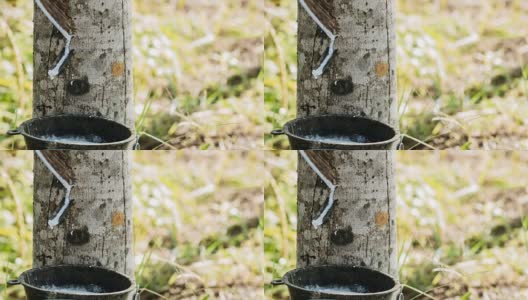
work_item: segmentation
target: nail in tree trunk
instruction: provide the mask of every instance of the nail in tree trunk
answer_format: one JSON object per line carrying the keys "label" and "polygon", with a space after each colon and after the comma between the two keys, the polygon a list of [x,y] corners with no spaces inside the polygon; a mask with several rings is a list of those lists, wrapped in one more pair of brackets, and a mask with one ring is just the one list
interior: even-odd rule
{"label": "nail in tree trunk", "polygon": [[[131,0],[99,1],[69,0],[36,0],[34,20],[34,94],[33,117],[63,114],[77,114],[99,116],[133,126],[131,40]],[[59,225],[52,228],[47,224],[61,205],[65,195],[65,189],[39,158],[35,155],[34,178],[34,266],[62,264],[82,264],[103,266],[129,275],[133,275],[132,211],[131,186],[129,170],[130,159],[127,151],[45,151],[44,155],[54,167],[74,185],[71,196],[73,201]],[[67,41],[63,32],[71,33],[71,51],[55,76],[50,76],[64,57]],[[60,28],[50,20],[51,16]]]}
{"label": "nail in tree trunk", "polygon": [[[329,38],[303,6],[299,4],[298,61],[298,115],[345,114],[365,116],[398,127],[396,95],[396,54],[393,0],[368,1],[350,0],[327,0],[323,1],[305,0],[306,4],[325,26],[336,35],[334,54],[324,69],[323,74],[316,79],[313,73],[328,53]],[[394,159],[392,152],[380,151],[365,152],[317,151],[314,158],[327,162],[321,167],[334,174],[338,185],[335,194],[335,203],[322,226],[316,230],[311,222],[322,209],[330,191],[299,155],[298,200],[299,204],[298,241],[298,266],[330,263],[367,266],[397,276],[397,264],[395,212]]]}

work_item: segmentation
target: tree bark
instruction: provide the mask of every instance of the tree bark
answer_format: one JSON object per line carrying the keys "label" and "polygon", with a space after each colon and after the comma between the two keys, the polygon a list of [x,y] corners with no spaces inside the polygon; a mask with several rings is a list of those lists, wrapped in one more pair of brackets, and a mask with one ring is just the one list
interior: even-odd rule
{"label": "tree bark", "polygon": [[[396,96],[396,54],[394,16],[394,1],[325,0],[321,1],[305,0],[323,23],[337,35],[334,54],[321,77],[315,78],[311,71],[318,68],[326,53],[330,40],[303,7],[299,5],[298,58],[298,116],[330,114],[347,114],[364,116],[398,127],[398,120]],[[316,229],[312,223],[324,206],[330,190],[310,167],[303,158],[299,155],[298,174],[298,241],[297,260],[299,266],[326,264],[342,264],[367,266],[397,276],[396,217],[396,205],[394,177],[394,155],[389,151],[310,151],[311,155],[328,177],[335,177],[338,186],[335,192],[335,203],[322,226]]]}
{"label": "tree bark", "polygon": [[74,185],[71,194],[72,203],[58,226],[50,227],[47,222],[54,217],[61,206],[65,195],[65,189],[38,157],[35,155],[34,174],[34,267],[62,264],[80,264],[106,267],[132,276],[134,272],[132,215],[132,199],[129,158],[130,152],[126,151],[42,151],[44,155],[58,173]]}
{"label": "tree bark", "polygon": [[[74,0],[54,0],[65,5],[67,11],[66,16],[73,31],[72,52],[58,77],[52,79],[48,74],[48,70],[52,69],[60,57],[65,46],[65,39],[37,6],[35,6],[34,23],[34,90],[33,113],[34,117],[61,114],[79,114],[92,115],[107,118],[133,127],[134,123],[132,99],[133,93],[132,83],[131,4],[131,0],[96,1]],[[81,85],[80,81],[89,83],[89,91],[81,96],[69,91],[68,84]]]}
{"label": "tree bark", "polygon": [[298,211],[297,260],[298,266],[329,264],[339,264],[365,266],[397,276],[396,213],[396,200],[394,174],[394,152],[390,151],[312,151],[310,156],[319,155],[328,165],[320,168],[323,173],[328,174],[325,169],[333,170],[337,185],[335,196],[335,202],[321,227],[315,228],[311,223],[324,208],[330,192],[327,187],[300,155],[299,157],[298,172]]}
{"label": "tree bark", "polygon": [[[328,14],[318,13],[323,20],[327,14],[330,18],[329,25],[337,21],[337,25],[330,25],[336,28],[337,38],[335,44],[336,51],[321,77],[316,80],[311,72],[319,66],[329,44],[329,40],[303,8],[299,5],[298,54],[298,116],[329,114],[345,114],[360,115],[384,122],[398,128],[398,120],[396,94],[396,55],[394,13],[394,0],[361,1],[357,0],[321,0]],[[346,95],[342,88],[352,82],[352,91]]]}
{"label": "tree bark", "polygon": [[[78,114],[99,116],[126,124],[132,128],[134,124],[132,96],[131,0],[99,1],[69,0],[40,0],[61,25],[73,35],[71,46],[72,51],[57,77],[51,78],[48,73],[62,56],[66,43],[63,35],[39,7],[35,4],[34,25],[34,92],[33,117],[62,114]],[[129,153],[125,151],[47,151],[43,153],[54,167],[74,184],[71,196],[73,202],[59,226],[51,228],[47,221],[54,216],[65,195],[65,190],[39,158],[35,155],[34,175],[34,266],[62,264],[83,264],[103,266],[132,276],[134,272],[133,250],[131,186],[129,170],[130,164]]]}

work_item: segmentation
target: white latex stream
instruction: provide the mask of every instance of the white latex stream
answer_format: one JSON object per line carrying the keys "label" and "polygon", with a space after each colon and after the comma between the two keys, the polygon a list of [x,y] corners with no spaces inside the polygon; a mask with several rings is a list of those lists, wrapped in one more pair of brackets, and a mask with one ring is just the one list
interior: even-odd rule
{"label": "white latex stream", "polygon": [[64,53],[60,60],[54,68],[48,71],[48,75],[52,78],[58,76],[62,67],[70,55],[71,49],[70,49],[73,36],[62,27],[53,17],[42,3],[40,0],[35,0],[35,2],[40,9],[53,25],[56,27],[66,40],[66,44],[64,49]]}
{"label": "white latex stream", "polygon": [[301,5],[305,10],[308,14],[330,39],[330,43],[327,55],[321,64],[318,68],[312,71],[313,76],[317,79],[323,74],[325,69],[327,65],[330,61],[335,51],[335,42],[337,35],[333,33],[330,29],[326,27],[310,8],[306,3],[305,0],[299,0]]}
{"label": "white latex stream", "polygon": [[308,164],[311,168],[321,179],[330,189],[329,201],[327,205],[322,212],[319,217],[312,221],[312,225],[317,229],[323,224],[325,218],[333,206],[334,204],[334,196],[337,186],[328,179],[317,167],[311,160],[305,152],[305,151],[301,150],[300,153],[303,158]]}
{"label": "white latex stream", "polygon": [[48,169],[57,179],[63,186],[66,190],[64,204],[59,211],[55,217],[48,221],[48,225],[52,228],[58,225],[63,215],[70,205],[71,202],[70,197],[71,191],[73,187],[70,183],[61,176],[49,162],[42,153],[41,151],[37,150],[36,153],[39,158],[44,164]]}

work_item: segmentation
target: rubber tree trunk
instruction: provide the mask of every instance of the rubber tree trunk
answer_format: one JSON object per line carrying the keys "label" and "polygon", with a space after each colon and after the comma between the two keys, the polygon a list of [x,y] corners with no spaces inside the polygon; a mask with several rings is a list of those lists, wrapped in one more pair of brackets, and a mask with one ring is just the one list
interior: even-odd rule
{"label": "rubber tree trunk", "polygon": [[134,273],[132,217],[132,200],[129,159],[130,152],[124,151],[45,151],[44,155],[47,159],[62,176],[74,184],[71,194],[72,203],[65,213],[61,223],[53,228],[48,225],[48,221],[54,217],[63,203],[65,189],[38,157],[35,158],[34,172],[35,176],[34,187],[34,266],[65,264],[76,264],[102,266],[130,275]]}
{"label": "rubber tree trunk", "polygon": [[[42,0],[49,13],[57,17],[57,21],[74,34],[71,44],[72,51],[57,77],[50,77],[48,71],[54,67],[60,59],[65,45],[65,38],[39,7],[35,4],[34,27],[34,96],[33,117],[60,114],[78,114],[99,116],[120,122],[132,127],[134,123],[132,97],[131,0],[99,1],[69,0]],[[55,168],[75,185],[71,195],[73,202],[59,225],[51,229],[47,222],[61,205],[65,194],[64,188],[37,156],[35,156],[34,175],[34,266],[60,264],[78,264],[101,265],[133,276],[132,208],[129,152],[120,151],[48,151],[43,153]]]}
{"label": "rubber tree trunk", "polygon": [[[329,39],[303,7],[299,5],[298,60],[298,115],[343,114],[361,115],[390,124],[398,129],[398,121],[396,97],[396,54],[393,0],[368,1],[352,0],[326,0],[322,1],[306,0],[307,4],[312,7],[315,14],[336,33],[335,52],[320,78],[314,78],[312,70],[317,69],[329,45]],[[330,263],[368,266],[397,276],[396,215],[394,176],[394,155],[389,151],[364,152],[317,151],[323,169],[330,173],[334,172],[338,187],[335,193],[336,202],[322,227],[315,229],[311,222],[324,207],[330,191],[299,155],[298,176],[298,266]]]}
{"label": "rubber tree trunk", "polygon": [[317,3],[325,13],[319,13],[322,20],[329,17],[337,34],[335,45],[336,51],[320,78],[315,79],[311,71],[318,68],[330,41],[303,8],[299,5],[298,58],[298,116],[329,114],[353,114],[366,116],[398,127],[398,119],[396,97],[396,52],[394,18],[394,0],[363,1],[359,0],[307,0],[307,3]]}
{"label": "rubber tree trunk", "polygon": [[131,0],[96,1],[74,0],[47,0],[42,3],[51,2],[58,6],[62,5],[62,12],[53,14],[64,16],[65,21],[58,20],[73,31],[72,52],[58,76],[53,78],[48,75],[48,71],[53,68],[61,57],[65,44],[65,39],[39,8],[35,5],[34,24],[34,90],[33,113],[34,117],[59,114],[83,114],[103,117],[126,124],[132,127],[134,124],[132,98],[133,94],[132,83],[131,4]]}
{"label": "rubber tree trunk", "polygon": [[397,276],[396,213],[396,201],[394,175],[394,151],[317,151],[309,153],[312,157],[319,156],[327,165],[319,168],[325,175],[334,171],[337,185],[334,204],[327,215],[322,226],[315,228],[311,222],[318,217],[327,203],[330,191],[320,178],[315,174],[302,157],[299,157],[298,182],[298,217],[297,258],[298,266],[329,264],[340,264],[360,266],[367,266]]}

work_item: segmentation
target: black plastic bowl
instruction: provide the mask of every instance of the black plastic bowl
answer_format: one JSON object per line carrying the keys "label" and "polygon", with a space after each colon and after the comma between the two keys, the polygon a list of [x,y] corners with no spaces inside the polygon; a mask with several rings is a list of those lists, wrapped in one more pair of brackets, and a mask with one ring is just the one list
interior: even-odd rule
{"label": "black plastic bowl", "polygon": [[[381,122],[366,118],[348,115],[323,115],[321,116],[310,116],[293,120],[285,124],[283,128],[272,132],[273,135],[287,135],[292,149],[297,150],[391,150],[396,149],[400,141],[400,137],[396,130],[391,126]],[[342,138],[343,141],[336,140],[332,141],[324,140],[325,137],[334,137]],[[322,137],[323,139],[313,138],[315,137]],[[352,137],[357,137],[355,142]]]}
{"label": "black plastic bowl", "polygon": [[[287,285],[292,300],[370,300],[400,300],[402,287],[393,277],[382,272],[367,268],[361,267],[338,265],[323,265],[321,266],[311,266],[303,268],[299,268],[286,273],[282,279],[275,280],[270,284],[277,285]],[[340,290],[335,290],[338,286]]]}
{"label": "black plastic bowl", "polygon": [[[61,266],[52,266],[32,269],[25,272],[16,280],[12,280],[8,282],[8,286],[21,285],[24,287],[26,294],[28,300],[57,299],[92,300],[128,300],[132,299],[136,296],[134,282],[128,277],[120,273],[103,268],[87,266],[65,265]],[[71,289],[72,287],[81,288],[86,292],[61,292],[61,289]]]}
{"label": "black plastic bowl", "polygon": [[[128,150],[133,149],[135,140],[135,134],[131,129],[124,125],[114,121],[98,117],[79,115],[58,115],[56,116],[49,116],[31,119],[21,124],[18,129],[8,131],[8,135],[23,135],[28,149],[33,150],[61,149],[62,150]],[[79,139],[77,141],[71,140],[73,138]]]}

